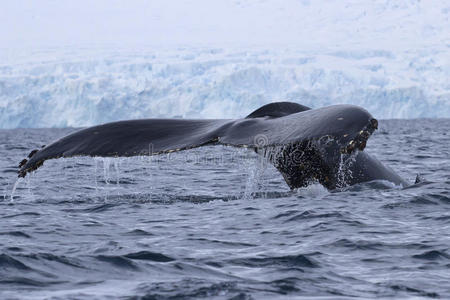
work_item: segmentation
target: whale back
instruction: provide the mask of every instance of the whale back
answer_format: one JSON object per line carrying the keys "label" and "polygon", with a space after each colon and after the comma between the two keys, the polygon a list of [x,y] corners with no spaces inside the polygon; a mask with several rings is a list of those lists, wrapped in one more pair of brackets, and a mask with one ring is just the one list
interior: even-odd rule
{"label": "whale back", "polygon": [[304,111],[312,109],[306,106],[291,102],[274,102],[276,103],[271,103],[263,106],[254,111],[246,117],[246,119],[251,118],[269,117],[273,118],[277,118]]}

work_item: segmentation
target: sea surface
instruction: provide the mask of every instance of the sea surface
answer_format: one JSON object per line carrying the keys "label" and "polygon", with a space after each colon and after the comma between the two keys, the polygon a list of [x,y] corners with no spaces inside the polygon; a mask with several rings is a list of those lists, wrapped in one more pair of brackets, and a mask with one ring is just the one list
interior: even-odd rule
{"label": "sea surface", "polygon": [[170,155],[116,159],[80,158],[51,160],[26,179],[16,182],[18,163],[31,151],[76,129],[17,129],[0,131],[0,299],[297,299],[317,297],[321,299],[372,298],[450,298],[450,119],[421,119],[417,120],[380,120],[380,129],[370,138],[366,150],[392,168],[412,184],[419,173],[422,183],[403,188],[384,181],[370,182],[331,192],[316,184],[292,192],[274,168],[252,151],[221,146],[200,148]]}

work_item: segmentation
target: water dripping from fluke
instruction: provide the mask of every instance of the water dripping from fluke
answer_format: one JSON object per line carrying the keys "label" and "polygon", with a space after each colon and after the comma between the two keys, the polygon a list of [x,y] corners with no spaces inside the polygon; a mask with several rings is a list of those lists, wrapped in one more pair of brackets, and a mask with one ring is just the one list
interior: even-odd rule
{"label": "water dripping from fluke", "polygon": [[18,186],[18,185],[22,179],[23,178],[17,178],[17,179],[14,184],[12,189],[10,197],[10,201],[11,203],[14,202],[14,195]]}

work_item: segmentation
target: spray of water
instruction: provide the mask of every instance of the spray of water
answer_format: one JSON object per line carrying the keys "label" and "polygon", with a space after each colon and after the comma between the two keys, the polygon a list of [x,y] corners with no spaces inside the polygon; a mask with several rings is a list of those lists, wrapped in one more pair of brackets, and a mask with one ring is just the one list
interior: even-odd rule
{"label": "spray of water", "polygon": [[325,187],[318,183],[314,183],[306,187],[297,189],[296,192],[297,196],[307,198],[321,198],[329,194],[330,193]]}
{"label": "spray of water", "polygon": [[109,158],[102,158],[103,164],[103,168],[104,180],[106,184],[109,184],[110,173],[111,159]]}
{"label": "spray of water", "polygon": [[257,192],[261,190],[262,183],[264,174],[267,169],[268,163],[269,162],[268,157],[265,153],[261,153],[263,154],[258,156],[256,160],[252,159],[247,159],[245,164],[248,171],[247,179],[243,198],[246,200],[253,198]]}
{"label": "spray of water", "polygon": [[115,159],[113,160],[114,166],[114,167],[116,174],[116,186],[119,187],[120,176],[119,165],[120,162],[119,159]]}
{"label": "spray of water", "polygon": [[360,150],[357,150],[350,154],[341,154],[340,156],[338,169],[337,176],[337,186],[342,188],[347,186],[346,182],[350,182],[353,176],[351,169],[356,160],[356,156],[358,155],[359,151]]}
{"label": "spray of water", "polygon": [[[14,195],[19,184],[22,179],[23,178],[18,178],[15,182],[13,186],[13,188],[11,192],[10,198],[10,202],[14,202]],[[6,194],[5,197],[6,199]]]}

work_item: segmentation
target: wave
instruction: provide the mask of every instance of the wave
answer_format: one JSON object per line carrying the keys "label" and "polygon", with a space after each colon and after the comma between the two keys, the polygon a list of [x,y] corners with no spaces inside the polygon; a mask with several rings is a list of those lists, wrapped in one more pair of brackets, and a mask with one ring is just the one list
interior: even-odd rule
{"label": "wave", "polygon": [[413,255],[413,258],[425,260],[432,260],[445,259],[450,260],[450,255],[449,255],[443,251],[433,250],[429,251],[428,251],[421,254]]}
{"label": "wave", "polygon": [[315,268],[319,267],[319,263],[309,257],[310,255],[297,254],[299,255],[289,255],[277,257],[257,257],[241,258],[228,261],[232,264],[248,267],[258,267],[277,266],[281,266],[290,268],[301,267],[311,268]]}
{"label": "wave", "polygon": [[3,270],[12,269],[24,271],[31,271],[32,269],[23,263],[16,259],[6,254],[0,254],[0,265]]}
{"label": "wave", "polygon": [[143,260],[157,262],[168,262],[176,260],[163,254],[154,252],[146,251],[141,251],[139,252],[126,254],[124,257],[135,260]]}

